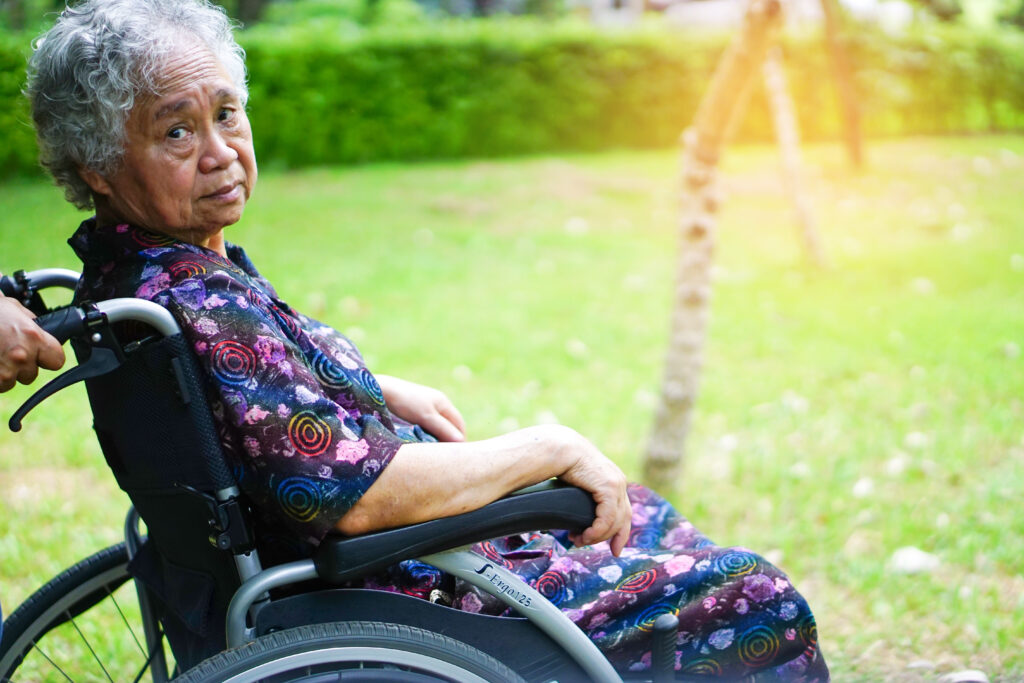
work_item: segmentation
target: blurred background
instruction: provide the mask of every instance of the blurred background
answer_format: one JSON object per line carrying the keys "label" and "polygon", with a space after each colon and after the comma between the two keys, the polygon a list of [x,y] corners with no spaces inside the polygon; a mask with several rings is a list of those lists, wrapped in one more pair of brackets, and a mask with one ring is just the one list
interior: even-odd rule
{"label": "blurred background", "polygon": [[[821,642],[838,681],[1024,680],[1024,422],[1024,0],[842,0],[835,3],[830,42],[821,0],[788,0],[779,43],[800,142],[800,195],[815,224],[824,263],[807,258],[763,80],[758,73],[720,163],[722,190],[711,279],[711,322],[682,477],[670,499],[718,543],[751,547],[786,569],[816,611]],[[660,391],[680,235],[679,134],[691,124],[717,64],[742,22],[746,0],[234,0],[223,5],[243,25],[260,184],[242,222],[228,229],[290,304],[343,330],[359,344],[373,369],[441,387],[461,407],[474,439],[543,421],[576,427],[638,479]],[[33,411],[20,434],[0,433],[0,599],[7,614],[42,582],[77,559],[117,540],[127,500],[117,491],[92,436],[84,390],[76,386]],[[61,5],[49,0],[2,0],[0,21],[0,269],[79,267],[65,240],[83,219],[38,170],[34,137],[21,89],[31,41],[51,24]],[[32,392],[21,387],[0,397],[4,419]]]}

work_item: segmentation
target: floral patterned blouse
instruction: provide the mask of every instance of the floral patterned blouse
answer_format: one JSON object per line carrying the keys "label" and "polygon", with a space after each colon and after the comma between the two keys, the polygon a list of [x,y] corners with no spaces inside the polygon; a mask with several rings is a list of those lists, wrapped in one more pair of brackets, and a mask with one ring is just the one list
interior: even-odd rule
{"label": "floral patterned blouse", "polygon": [[421,430],[390,416],[379,385],[353,343],[332,328],[300,314],[278,298],[273,286],[260,276],[242,249],[229,243],[226,258],[213,251],[127,225],[99,229],[92,219],[85,221],[69,242],[85,265],[76,300],[102,300],[117,297],[134,297],[154,301],[171,311],[211,381],[211,404],[225,450],[235,467],[240,487],[263,515],[307,542],[317,543],[373,483],[404,441],[433,440]]}

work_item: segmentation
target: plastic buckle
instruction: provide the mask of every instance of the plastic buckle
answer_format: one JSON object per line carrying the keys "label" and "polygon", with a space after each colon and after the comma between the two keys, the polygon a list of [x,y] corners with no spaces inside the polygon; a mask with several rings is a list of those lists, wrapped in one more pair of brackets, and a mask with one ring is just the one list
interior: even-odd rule
{"label": "plastic buckle", "polygon": [[229,550],[234,553],[246,552],[254,547],[254,541],[245,518],[245,511],[237,496],[223,501],[216,500],[215,496],[179,482],[176,486],[191,494],[202,498],[207,505],[209,513],[208,523],[211,531],[208,538],[211,546],[221,550]]}

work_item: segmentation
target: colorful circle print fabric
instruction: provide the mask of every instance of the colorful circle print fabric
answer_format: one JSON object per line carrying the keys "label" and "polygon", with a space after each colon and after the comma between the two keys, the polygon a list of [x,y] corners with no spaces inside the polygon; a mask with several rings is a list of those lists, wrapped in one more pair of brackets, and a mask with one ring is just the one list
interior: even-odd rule
{"label": "colorful circle print fabric", "polygon": [[[287,545],[316,544],[373,483],[403,442],[432,439],[419,428],[391,417],[380,388],[355,346],[338,332],[291,309],[259,274],[241,249],[229,244],[226,259],[215,252],[126,225],[99,228],[91,218],[83,223],[69,242],[85,265],[76,300],[136,297],[154,301],[171,310],[208,375],[215,420],[240,485],[277,539]],[[818,646],[816,625],[808,605],[782,572],[747,549],[717,547],[658,495],[632,484],[633,527],[628,546],[617,559],[605,544],[575,548],[563,532],[541,532],[487,541],[474,550],[520,575],[589,635],[619,670],[642,671],[650,668],[650,633],[655,618],[668,612],[679,616],[676,671],[691,677],[733,680],[826,681],[829,673]],[[362,582],[365,587],[405,593],[423,598],[441,595],[457,609],[493,615],[506,612],[505,604],[422,563],[408,560]]]}

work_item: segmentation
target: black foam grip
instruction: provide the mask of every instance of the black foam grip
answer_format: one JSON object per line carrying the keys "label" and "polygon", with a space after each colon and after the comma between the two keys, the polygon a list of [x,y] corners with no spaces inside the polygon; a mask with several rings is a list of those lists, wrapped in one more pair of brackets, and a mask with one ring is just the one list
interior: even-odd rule
{"label": "black foam grip", "polygon": [[53,336],[62,344],[72,337],[82,334],[86,331],[85,319],[83,313],[77,307],[66,307],[57,309],[50,313],[38,317],[36,321],[46,332]]}

